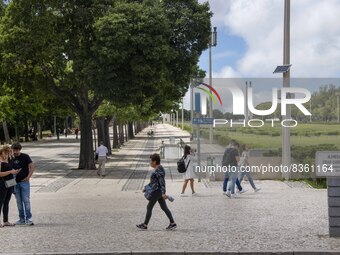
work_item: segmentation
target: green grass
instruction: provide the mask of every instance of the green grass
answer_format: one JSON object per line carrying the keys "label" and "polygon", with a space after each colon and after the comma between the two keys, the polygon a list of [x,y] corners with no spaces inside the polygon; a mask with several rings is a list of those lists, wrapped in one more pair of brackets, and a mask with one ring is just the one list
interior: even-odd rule
{"label": "green grass", "polygon": [[325,179],[317,179],[316,181],[311,179],[303,179],[305,180],[301,180],[303,181],[310,185],[311,186],[316,189],[326,189],[327,187],[327,180]]}
{"label": "green grass", "polygon": [[[247,144],[253,148],[271,148],[276,149],[281,148],[281,126],[272,127],[268,124],[260,128],[238,127],[230,128],[226,126],[224,127],[218,127],[214,129],[214,135],[220,137],[226,137],[237,140],[238,142]],[[298,124],[296,128],[291,128],[291,145],[307,146],[323,144],[333,144],[340,150],[340,124]],[[207,127],[202,127],[203,134],[209,131]]]}

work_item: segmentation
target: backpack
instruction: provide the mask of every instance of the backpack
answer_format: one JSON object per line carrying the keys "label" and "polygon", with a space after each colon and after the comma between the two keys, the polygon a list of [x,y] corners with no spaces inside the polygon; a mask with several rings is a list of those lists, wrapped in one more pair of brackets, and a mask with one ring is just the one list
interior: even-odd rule
{"label": "backpack", "polygon": [[190,163],[190,159],[186,167],[185,163],[184,158],[183,156],[177,163],[177,169],[179,173],[185,173]]}

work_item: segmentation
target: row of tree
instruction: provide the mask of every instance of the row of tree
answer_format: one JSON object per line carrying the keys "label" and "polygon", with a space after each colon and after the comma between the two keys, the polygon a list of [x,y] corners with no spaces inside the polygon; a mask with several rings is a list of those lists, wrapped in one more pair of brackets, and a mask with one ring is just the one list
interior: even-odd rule
{"label": "row of tree", "polygon": [[84,1],[40,0],[14,0],[1,5],[0,34],[0,95],[1,119],[17,124],[40,119],[46,116],[67,116],[74,112],[80,118],[81,141],[79,169],[95,169],[92,136],[92,118],[96,116],[97,124],[102,130],[103,140],[108,140],[108,123],[119,115],[129,115],[130,128],[132,121],[145,121],[162,111],[167,112],[182,98],[187,90],[190,79],[196,75],[199,56],[208,45],[211,28],[210,22],[211,14],[208,4],[199,4],[197,0],[88,0]]}

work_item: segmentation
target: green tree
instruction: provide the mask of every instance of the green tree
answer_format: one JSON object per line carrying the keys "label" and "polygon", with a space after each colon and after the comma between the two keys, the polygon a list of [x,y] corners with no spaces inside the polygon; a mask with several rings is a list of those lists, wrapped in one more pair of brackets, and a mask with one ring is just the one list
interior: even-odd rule
{"label": "green tree", "polygon": [[[80,117],[81,145],[79,163],[79,169],[94,169],[92,137],[92,116],[105,98],[119,106],[128,102],[137,106],[150,102],[149,113],[166,108],[173,101],[184,95],[191,74],[192,66],[196,64],[201,51],[206,48],[209,36],[211,14],[206,4],[201,5],[194,1],[146,1],[142,3],[127,3],[123,1],[92,0],[87,1],[29,0],[18,0],[10,3],[1,22],[0,40],[2,67],[8,77],[15,76],[25,79],[29,76],[31,81],[42,90],[55,94]],[[14,66],[15,72],[8,72],[9,68]],[[32,86],[31,82],[25,82],[24,86]]]}

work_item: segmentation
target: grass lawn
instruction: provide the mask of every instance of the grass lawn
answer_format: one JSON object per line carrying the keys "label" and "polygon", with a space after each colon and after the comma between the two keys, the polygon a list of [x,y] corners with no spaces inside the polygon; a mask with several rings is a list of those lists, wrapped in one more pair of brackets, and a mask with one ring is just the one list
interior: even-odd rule
{"label": "grass lawn", "polygon": [[[242,126],[231,128],[227,126],[217,127],[214,130],[214,135],[227,136],[238,141],[238,142],[247,144],[253,148],[270,148],[277,149],[281,147],[281,126],[271,127],[271,125],[266,125],[260,128],[256,128],[242,127]],[[291,129],[291,145],[306,146],[324,144],[334,144],[340,150],[340,124],[320,124],[316,123],[310,124],[303,124],[299,123],[297,127]],[[208,132],[208,127],[201,127],[204,133]]]}

